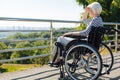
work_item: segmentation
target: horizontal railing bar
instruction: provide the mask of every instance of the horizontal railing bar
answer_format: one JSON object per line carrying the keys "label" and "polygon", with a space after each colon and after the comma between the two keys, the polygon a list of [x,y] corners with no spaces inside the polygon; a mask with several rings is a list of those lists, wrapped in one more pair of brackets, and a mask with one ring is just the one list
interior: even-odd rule
{"label": "horizontal railing bar", "polygon": [[[107,35],[110,37],[116,36],[114,35]],[[118,36],[120,36],[119,34]]]}
{"label": "horizontal railing bar", "polygon": [[114,42],[114,40],[106,40],[108,41],[104,40],[106,41],[102,41],[107,43]]}
{"label": "horizontal railing bar", "polygon": [[0,32],[46,32],[51,30],[0,30]]}
{"label": "horizontal railing bar", "polygon": [[115,45],[110,45],[110,47],[115,47]]}
{"label": "horizontal railing bar", "polygon": [[81,21],[76,21],[64,20],[58,20],[46,19],[34,19],[30,18],[32,19],[28,18],[17,18],[5,17],[0,17],[0,20],[11,21],[26,21],[39,22],[61,22],[74,23],[81,23]]}
{"label": "horizontal railing bar", "polygon": [[114,22],[105,22],[102,24],[107,25],[120,25],[120,23]]}
{"label": "horizontal railing bar", "polygon": [[0,50],[0,53],[8,52],[17,51],[21,51],[28,50],[39,49],[48,48],[50,46],[39,46],[35,47],[31,47],[25,48],[21,48],[9,49]]}
{"label": "horizontal railing bar", "polygon": [[26,41],[30,41],[43,40],[49,40],[49,38],[33,38],[29,39],[10,39],[8,40],[4,39],[0,39],[0,42],[19,42]]}
{"label": "horizontal railing bar", "polygon": [[[68,23],[82,23],[82,21],[77,21],[63,20],[59,20],[45,19],[39,19],[25,18],[19,18],[5,17],[0,17],[0,20],[9,21],[26,21],[39,22],[61,22],[65,23],[63,22]],[[120,25],[120,23],[114,22],[105,22],[102,24],[107,25]]]}
{"label": "horizontal railing bar", "polygon": [[37,58],[49,56],[49,54],[40,54],[42,55],[30,56],[24,57],[11,59],[1,60],[0,59],[0,63],[2,63],[14,61],[23,60],[28,59]]}

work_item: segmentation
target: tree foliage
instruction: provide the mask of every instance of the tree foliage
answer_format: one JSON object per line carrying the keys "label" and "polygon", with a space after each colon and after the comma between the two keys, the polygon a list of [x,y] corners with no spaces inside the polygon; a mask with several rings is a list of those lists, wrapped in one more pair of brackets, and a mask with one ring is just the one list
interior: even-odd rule
{"label": "tree foliage", "polygon": [[[16,33],[7,37],[5,40],[7,39],[8,40],[21,40],[28,39],[28,40],[17,42],[19,41],[15,42],[17,41],[4,42],[0,42],[0,50],[9,49],[13,49],[24,48],[35,47],[42,46],[46,46],[44,45],[48,46],[50,45],[50,41],[48,40],[37,40],[29,41],[29,39],[42,38],[50,38],[50,32],[37,32],[23,33],[17,32],[19,33]],[[12,58],[10,59],[25,57],[30,56],[34,56],[42,54],[46,54],[50,53],[50,48],[45,48],[41,49],[27,50],[19,51],[15,51],[0,53],[0,58],[1,60],[5,59],[9,59]],[[17,61],[13,61],[13,63],[17,63],[26,64],[34,63],[42,65],[48,63],[49,58],[48,57],[44,57],[42,58],[36,58],[24,60]],[[53,35],[58,36],[62,35],[64,33],[55,31],[54,33],[53,31]],[[64,29],[59,29],[62,30],[66,30]],[[67,28],[66,29],[67,31]]]}
{"label": "tree foliage", "polygon": [[[0,43],[0,50],[3,50],[7,48],[7,45],[5,43],[1,42]],[[0,53],[0,59],[5,59],[9,57],[9,54],[7,53],[4,54]]]}

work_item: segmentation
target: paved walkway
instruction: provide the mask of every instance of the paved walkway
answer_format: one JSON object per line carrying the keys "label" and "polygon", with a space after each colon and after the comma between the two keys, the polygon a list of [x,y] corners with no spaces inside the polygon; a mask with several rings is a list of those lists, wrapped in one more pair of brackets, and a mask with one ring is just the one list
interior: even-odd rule
{"label": "paved walkway", "polygon": [[[0,76],[0,80],[58,80],[59,76],[59,69],[51,67],[50,67],[47,65],[46,65],[42,67],[38,67],[31,69],[20,71],[9,73],[1,73]],[[120,80],[120,52],[116,54],[115,55],[115,62],[111,72],[109,75],[106,75],[99,77],[103,80]]]}

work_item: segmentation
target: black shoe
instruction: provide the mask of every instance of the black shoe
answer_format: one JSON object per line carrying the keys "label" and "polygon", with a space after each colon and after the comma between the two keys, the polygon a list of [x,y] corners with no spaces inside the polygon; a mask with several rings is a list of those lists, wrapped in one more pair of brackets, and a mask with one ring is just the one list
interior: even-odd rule
{"label": "black shoe", "polygon": [[56,62],[58,63],[47,63],[52,67],[59,67],[60,66],[60,62]]}

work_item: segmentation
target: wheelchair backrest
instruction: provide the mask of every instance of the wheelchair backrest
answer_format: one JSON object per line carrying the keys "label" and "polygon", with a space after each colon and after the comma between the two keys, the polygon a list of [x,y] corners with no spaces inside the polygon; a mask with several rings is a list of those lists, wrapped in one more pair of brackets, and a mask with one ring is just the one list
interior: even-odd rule
{"label": "wheelchair backrest", "polygon": [[105,30],[104,27],[99,26],[101,27],[96,27],[92,26],[91,31],[89,33],[88,39],[88,43],[92,44],[98,51],[101,41],[102,43],[104,32],[105,34]]}

